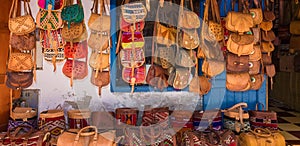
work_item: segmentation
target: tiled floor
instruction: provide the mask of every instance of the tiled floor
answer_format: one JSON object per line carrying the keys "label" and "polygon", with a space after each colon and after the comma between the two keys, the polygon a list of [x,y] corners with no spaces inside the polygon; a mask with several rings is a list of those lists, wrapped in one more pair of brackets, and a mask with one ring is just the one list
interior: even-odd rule
{"label": "tiled floor", "polygon": [[269,110],[277,112],[279,129],[280,129],[282,133],[285,137],[287,145],[292,146],[300,146],[300,112],[297,112],[289,109],[288,106],[287,106],[283,104],[278,101],[274,100],[269,100]]}

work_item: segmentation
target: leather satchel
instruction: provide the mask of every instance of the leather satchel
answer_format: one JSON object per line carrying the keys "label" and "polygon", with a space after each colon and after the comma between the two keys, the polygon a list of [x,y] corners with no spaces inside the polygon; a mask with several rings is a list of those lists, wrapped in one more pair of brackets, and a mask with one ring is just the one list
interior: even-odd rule
{"label": "leather satchel", "polygon": [[203,76],[199,76],[195,74],[195,75],[191,81],[189,85],[189,91],[192,92],[200,94],[198,95],[203,95],[208,94],[208,93],[211,89],[212,85],[210,81],[207,77]]}
{"label": "leather satchel", "polygon": [[[99,72],[97,70],[93,70],[92,73],[91,78],[90,80],[92,84],[98,87],[99,96],[100,94],[101,96],[101,88],[108,85],[110,82],[110,73],[109,71],[105,71]],[[97,77],[96,75],[97,73]]]}
{"label": "leather satchel", "polygon": [[68,0],[66,4],[62,10],[61,15],[62,20],[66,21],[68,26],[68,29],[70,29],[71,25],[71,23],[81,23],[83,21],[84,17],[84,13],[82,4],[81,0],[77,0],[77,4],[74,4],[69,1],[71,0]]}
{"label": "leather satchel", "polygon": [[126,32],[137,31],[139,32],[143,31],[143,30],[145,26],[145,22],[143,21],[138,22],[134,24],[136,26],[133,26],[133,24],[129,23],[124,20],[124,18],[121,18],[120,25],[120,27],[121,31]]}
{"label": "leather satchel", "polygon": [[64,51],[64,56],[67,58],[71,58],[75,59],[86,58],[88,53],[87,41],[83,41],[83,42],[74,43],[72,47],[71,45],[72,44],[68,42],[65,44]]}
{"label": "leather satchel", "polygon": [[12,34],[12,35],[10,39],[10,44],[12,49],[17,49],[21,51],[26,50],[30,50],[34,49],[36,44],[34,43],[36,42],[34,33],[28,33],[30,34],[20,35]]}
{"label": "leather satchel", "polygon": [[199,28],[200,27],[200,23],[199,16],[194,12],[187,10],[183,10],[182,14],[180,14],[180,17],[182,18],[180,18],[178,23],[180,27],[187,28],[185,29],[190,29]]}
{"label": "leather satchel", "polygon": [[291,21],[290,26],[290,33],[296,35],[300,35],[300,30],[299,25],[300,27],[300,21]]}
{"label": "leather satchel", "polygon": [[182,37],[183,38],[179,39],[179,43],[181,47],[188,49],[194,49],[198,47],[199,45],[199,38],[198,34],[196,30],[189,30],[183,29],[181,35],[182,33]]}
{"label": "leather satchel", "polygon": [[253,44],[254,40],[254,35],[244,34],[241,35],[236,33],[232,33],[230,36],[230,40],[231,38],[233,42],[239,45],[246,45]]}
{"label": "leather satchel", "polygon": [[254,25],[258,25],[259,24],[263,21],[263,13],[261,8],[253,8],[249,9],[250,13],[252,16]]}
{"label": "leather satchel", "polygon": [[9,57],[8,64],[8,69],[14,71],[20,72],[28,70],[32,70],[34,66],[31,54],[23,53],[11,53]]}
{"label": "leather satchel", "polygon": [[264,109],[264,105],[260,103],[258,103],[257,105],[256,103],[256,108],[255,110],[251,110],[249,111],[250,119],[251,129],[254,130],[256,128],[268,128],[270,130],[278,130],[278,123],[277,116],[276,112],[272,111],[270,111],[258,110],[258,105],[260,104],[262,105],[262,109]]}
{"label": "leather satchel", "polygon": [[249,63],[248,67],[249,65],[249,74],[252,75],[258,74],[260,72],[261,62],[262,61],[249,61],[248,65]]}
{"label": "leather satchel", "polygon": [[110,68],[109,67],[109,54],[99,53],[97,51],[93,51],[91,55],[89,60],[89,64],[93,69],[97,69],[101,71],[100,72],[104,69]]}
{"label": "leather satchel", "polygon": [[227,29],[234,32],[238,32],[241,33],[250,31],[250,28],[254,26],[253,20],[251,14],[242,13],[238,12],[228,12],[227,16],[226,17],[226,25],[225,25]]}
{"label": "leather satchel", "polygon": [[34,31],[36,27],[34,20],[31,14],[30,6],[28,1],[24,1],[24,9],[25,15],[21,16],[15,16],[17,15],[18,7],[18,0],[13,0],[9,14],[9,22],[8,26],[10,31],[11,32],[17,35],[24,35],[30,33]]}
{"label": "leather satchel", "polygon": [[262,21],[261,25],[260,23],[260,28],[265,31],[268,31],[272,30],[273,26],[273,22],[271,21]]}
{"label": "leather satchel", "polygon": [[135,49],[123,49],[121,50],[119,56],[120,54],[121,63],[123,67],[131,68],[132,67],[136,68],[141,66],[144,65],[145,61],[145,59],[144,48],[137,48]]}
{"label": "leather satchel", "polygon": [[202,66],[202,70],[205,76],[206,74],[209,77],[213,77],[217,76],[217,75],[222,73],[225,69],[225,61],[221,61],[209,59],[205,59],[203,62]]}
{"label": "leather satchel", "polygon": [[[57,146],[75,146],[73,145],[80,146],[99,146],[116,146],[115,140],[116,134],[117,133],[113,130],[102,133],[98,133],[97,127],[93,126],[88,126],[81,129],[77,132],[76,133],[68,131],[63,132],[59,137],[57,142]],[[94,131],[89,131],[87,130],[91,129]]]}
{"label": "leather satchel", "polygon": [[[94,0],[93,5],[91,9],[91,16],[89,18],[88,22],[88,26],[91,30],[99,32],[104,32],[109,33],[111,24],[110,20],[110,16],[108,15],[104,15],[103,12],[105,12],[105,2],[104,0],[100,0],[100,2],[98,0]],[[100,11],[98,14],[98,8],[99,2],[100,4]]]}
{"label": "leather satchel", "polygon": [[300,44],[300,36],[292,35],[290,38],[290,49],[300,50],[300,46],[299,48]]}
{"label": "leather satchel", "polygon": [[[252,42],[251,41],[248,42],[247,41],[243,42],[245,43],[240,42],[236,42],[232,39],[234,38],[235,39],[234,35],[230,35],[228,40],[227,43],[227,48],[229,52],[230,50],[230,52],[238,55],[239,56],[244,55],[248,55],[252,54],[254,50],[253,47],[254,42],[253,40],[255,39],[252,39]],[[238,44],[239,43],[244,44],[246,45],[242,45]],[[247,40],[248,39],[243,39],[243,40]],[[236,40],[238,40],[237,38]],[[248,45],[247,43],[248,43],[249,43]]]}
{"label": "leather satchel", "polygon": [[62,70],[63,74],[68,77],[74,79],[82,79],[86,77],[88,73],[88,70],[86,62],[81,61],[77,60],[70,60],[68,59],[65,63]]}
{"label": "leather satchel", "polygon": [[92,121],[91,125],[97,127],[97,129],[104,130],[110,130],[114,129],[114,125],[115,121],[114,112],[102,111],[93,111],[91,117]]}
{"label": "leather satchel", "polygon": [[264,10],[263,15],[265,20],[268,21],[274,21],[276,17],[273,11],[268,10]]}
{"label": "leather satchel", "polygon": [[176,70],[169,75],[168,83],[176,89],[182,89],[186,88],[189,84],[190,73],[188,69],[184,68],[176,68]]}
{"label": "leather satchel", "polygon": [[100,32],[91,30],[91,32],[90,36],[88,40],[88,46],[94,50],[96,50],[103,51],[108,49],[110,45],[110,36],[108,32]]}
{"label": "leather satchel", "polygon": [[263,64],[264,66],[272,64],[272,56],[265,53],[262,54],[262,58]]}
{"label": "leather satchel", "polygon": [[146,17],[147,15],[147,11],[143,3],[139,2],[134,2],[136,3],[127,3],[123,5],[122,4],[121,11],[122,15],[125,21],[129,23],[133,23],[133,24],[137,22],[143,21]]}
{"label": "leather satchel", "polygon": [[276,38],[275,34],[272,30],[270,31],[263,31],[261,37],[262,35],[262,40],[272,42],[270,41],[274,41]]}
{"label": "leather satchel", "polygon": [[[122,32],[122,41],[121,45],[123,49],[132,49],[133,47],[136,48],[143,48],[145,43],[145,41],[142,33],[140,32]],[[134,40],[131,39],[135,38],[134,39]],[[133,33],[135,34],[132,34]]]}
{"label": "leather satchel", "polygon": [[70,28],[68,27],[63,27],[62,32],[62,36],[65,40],[69,40],[73,41],[71,40],[78,38],[83,34],[84,30],[84,23],[72,23],[71,25],[70,23]]}
{"label": "leather satchel", "polygon": [[254,45],[254,52],[253,53],[249,55],[249,61],[257,61],[261,59],[262,57],[261,48],[260,50],[260,45]]}
{"label": "leather satchel", "polygon": [[261,87],[264,80],[264,74],[258,74],[254,75],[250,75],[251,83],[250,90],[259,90]]}
{"label": "leather satchel", "polygon": [[43,30],[56,30],[62,27],[63,22],[61,18],[61,12],[59,11],[55,11],[40,9],[37,15],[36,19],[37,27]]}
{"label": "leather satchel", "polygon": [[250,89],[251,84],[250,84],[251,82],[249,73],[248,72],[246,73],[227,73],[226,76],[226,88],[231,91],[246,91]]}
{"label": "leather satchel", "polygon": [[[185,50],[183,49],[177,49],[175,61],[176,65],[178,65],[182,67],[191,67],[195,66],[195,62],[193,61],[195,60],[191,59],[195,57],[191,57],[189,53]],[[193,53],[192,55],[194,55]]]}
{"label": "leather satchel", "polygon": [[175,47],[169,46],[171,47],[158,47],[156,51],[158,52],[157,58],[158,57],[159,58],[161,66],[165,69],[169,68],[173,66],[175,66],[175,58],[176,52]]}
{"label": "leather satchel", "polygon": [[33,73],[31,72],[7,72],[6,86],[9,88],[13,89],[14,90],[27,88],[31,86],[33,82]]}
{"label": "leather satchel", "polygon": [[268,53],[269,57],[270,56],[272,51],[274,51],[275,48],[272,42],[262,42],[261,47],[261,52],[264,53]]}
{"label": "leather satchel", "polygon": [[232,53],[227,53],[226,62],[226,71],[229,73],[236,73],[249,72],[249,56],[245,55],[239,56]]}
{"label": "leather satchel", "polygon": [[168,75],[167,75],[165,70],[160,66],[154,64],[152,65],[151,65],[149,69],[147,74],[146,81],[149,85],[157,88],[161,90],[162,91],[163,89],[168,87]]}
{"label": "leather satchel", "polygon": [[278,146],[282,146],[286,145],[285,139],[283,135],[278,131],[271,132],[271,131],[267,129],[258,128],[246,133],[241,133],[238,139],[238,145],[247,146],[254,146],[252,145],[260,146],[269,145]]}
{"label": "leather satchel", "polygon": [[170,46],[175,44],[176,42],[176,29],[172,27],[167,27],[163,25],[158,23],[157,26],[156,30],[157,28],[156,39],[157,43],[164,45]]}

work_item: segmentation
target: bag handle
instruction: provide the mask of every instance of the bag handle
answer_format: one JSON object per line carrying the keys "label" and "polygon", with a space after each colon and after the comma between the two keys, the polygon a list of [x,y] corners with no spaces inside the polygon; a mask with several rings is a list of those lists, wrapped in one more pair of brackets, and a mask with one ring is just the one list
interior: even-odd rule
{"label": "bag handle", "polygon": [[265,108],[263,103],[258,102],[256,105],[256,111],[258,111],[258,110],[259,105],[262,105],[262,110],[260,111],[264,111]]}
{"label": "bag handle", "polygon": [[[159,19],[158,14],[159,14],[159,10],[161,6],[159,3],[156,11],[156,16],[155,20],[154,25],[153,35],[155,36],[157,32],[157,23],[159,23]],[[151,54],[152,52],[151,62],[151,66],[153,66],[154,62],[154,56],[155,49],[154,45],[158,46],[156,45],[158,44],[154,41],[157,40],[153,38],[152,41],[152,49],[151,47],[152,51]],[[159,57],[157,56],[155,56],[155,57]],[[157,46],[156,49],[158,48]]]}
{"label": "bag handle", "polygon": [[9,18],[15,18],[16,16],[17,11],[18,7],[18,3],[17,0],[13,0],[12,3],[11,8],[9,14]]}
{"label": "bag handle", "polygon": [[[7,131],[7,136],[8,134],[9,138],[13,140],[23,138],[28,139],[29,137],[33,132],[33,127],[26,125],[22,125],[14,128],[12,128]],[[18,135],[19,132],[23,129],[25,128],[29,128],[29,132],[28,130],[26,133]],[[13,131],[15,131],[12,135],[11,132]]]}
{"label": "bag handle", "polygon": [[[94,135],[93,139],[93,143],[95,146],[97,145],[98,135],[98,131],[96,127],[97,126],[87,126],[81,129],[80,130],[76,136],[75,138],[74,145],[75,146],[76,146],[79,141],[81,135],[83,137],[87,136],[91,136]],[[85,132],[83,131],[88,129],[92,129],[95,131],[91,132]]]}
{"label": "bag handle", "polygon": [[254,130],[250,130],[250,132],[256,136],[261,137],[271,137],[272,135],[272,133],[269,129],[265,128],[255,128]]}

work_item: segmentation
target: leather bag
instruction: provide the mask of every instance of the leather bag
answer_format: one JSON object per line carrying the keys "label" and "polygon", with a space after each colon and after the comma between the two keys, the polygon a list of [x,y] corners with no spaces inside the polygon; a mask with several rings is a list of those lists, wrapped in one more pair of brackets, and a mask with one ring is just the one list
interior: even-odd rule
{"label": "leather bag", "polygon": [[269,41],[270,42],[275,40],[276,38],[275,34],[272,30],[270,31],[263,31],[261,37],[262,35],[262,40],[265,41]]}
{"label": "leather bag", "polygon": [[299,25],[300,27],[300,21],[291,21],[290,26],[290,33],[296,35],[300,35],[300,30]]}
{"label": "leather bag", "polygon": [[21,51],[31,50],[34,49],[36,44],[34,43],[36,42],[34,33],[31,33],[23,35],[18,35],[12,34],[11,38],[10,39],[10,44],[12,49],[17,49]]}
{"label": "leather bag", "polygon": [[238,143],[239,145],[248,146],[254,146],[252,145],[259,146],[271,145],[274,146],[282,146],[286,145],[285,139],[283,135],[278,131],[272,132],[270,130],[266,129],[257,128],[250,132],[240,134],[239,138],[238,139]]}
{"label": "leather bag", "polygon": [[71,44],[72,43],[67,42],[64,48],[64,56],[67,58],[71,58],[75,59],[86,58],[88,53],[88,50],[87,41],[83,41],[83,42],[74,43],[72,47]]}
{"label": "leather bag", "polygon": [[101,71],[104,69],[110,68],[109,67],[109,54],[101,53],[99,53],[95,51],[93,51],[91,55],[89,60],[89,64],[92,68],[97,70],[97,69]]}
{"label": "leather bag", "polygon": [[250,117],[250,121],[251,129],[254,130],[256,128],[268,128],[270,130],[278,130],[278,123],[277,116],[276,112],[272,111],[268,111],[260,110],[258,109],[258,105],[262,105],[262,109],[264,109],[264,105],[263,104],[259,103],[257,104],[256,105],[256,109],[254,110],[250,110],[249,113]]}
{"label": "leather bag", "polygon": [[165,69],[169,68],[173,66],[175,66],[175,59],[176,51],[174,47],[170,46],[171,47],[158,47],[156,51],[158,52],[158,57],[160,61],[161,66]]}
{"label": "leather bag", "polygon": [[[103,12],[107,12],[105,10],[105,0],[100,0],[100,2],[97,0],[94,0],[93,5],[91,9],[91,16],[89,18],[88,22],[88,26],[91,30],[99,32],[104,32],[109,33],[110,31],[111,22],[110,21],[110,16],[106,14],[103,14]],[[100,11],[98,14],[98,9],[100,7]],[[100,3],[100,6],[98,8],[99,3]]]}
{"label": "leather bag", "polygon": [[67,114],[68,116],[68,120],[69,128],[72,129],[81,129],[85,127],[90,125],[91,121],[91,112],[89,110],[83,109],[77,110],[79,109],[76,109],[72,110],[68,110]]}
{"label": "leather bag", "polygon": [[256,44],[260,42],[261,34],[261,29],[258,27],[254,27],[256,28],[252,28],[252,32],[254,37],[254,44]]}
{"label": "leather bag", "polygon": [[66,21],[68,26],[67,28],[70,29],[71,25],[71,23],[81,23],[83,21],[84,17],[84,13],[82,4],[81,0],[77,0],[77,3],[75,4],[71,3],[71,0],[67,0],[67,2],[63,9],[62,8],[61,16],[62,20]]}
{"label": "leather bag", "polygon": [[145,61],[145,59],[144,48],[137,48],[135,49],[123,49],[121,50],[119,56],[120,54],[121,63],[123,67],[131,68],[132,67],[136,68],[141,66],[144,65]]}
{"label": "leather bag", "polygon": [[200,94],[198,95],[203,95],[208,94],[208,93],[211,89],[212,86],[210,81],[207,77],[203,76],[199,76],[195,74],[195,75],[191,81],[189,87],[189,91],[192,92]]}
{"label": "leather bag", "polygon": [[114,112],[102,111],[93,111],[91,117],[92,121],[91,125],[97,127],[97,129],[104,130],[110,130],[114,129],[114,125],[115,121]]}
{"label": "leather bag", "polygon": [[[56,30],[50,30],[50,32],[47,30],[39,30],[40,42],[40,43],[44,49],[45,48],[48,49],[63,48],[66,42],[65,41],[62,36],[62,28],[60,28]],[[57,43],[52,43],[55,42]]]}
{"label": "leather bag", "polygon": [[8,65],[8,69],[12,71],[17,71],[17,72],[21,71],[32,70],[34,66],[31,54],[23,53],[11,53],[9,56]]}
{"label": "leather bag", "polygon": [[261,52],[264,53],[268,53],[269,57],[271,54],[271,52],[275,50],[275,48],[272,42],[262,42],[261,47]]}
{"label": "leather bag", "polygon": [[300,50],[300,36],[292,35],[290,38],[290,49],[299,50]]}
{"label": "leather bag", "polygon": [[133,74],[132,72],[132,68],[123,68],[122,73],[122,77],[124,81],[132,85],[137,84],[141,84],[145,82],[146,76],[146,69],[144,64],[143,66],[137,67],[139,68],[134,68]]}
{"label": "leather bag", "polygon": [[261,87],[264,80],[264,75],[262,74],[257,74],[255,75],[250,75],[251,83],[250,90],[259,90]]}
{"label": "leather bag", "polygon": [[249,55],[249,61],[259,61],[262,57],[261,48],[260,50],[260,45],[254,45],[253,49],[254,47],[254,52],[253,53]]}
{"label": "leather bag", "polygon": [[9,88],[13,89],[14,90],[27,88],[31,86],[33,82],[33,73],[31,72],[7,72],[6,86]]}
{"label": "leather bag", "polygon": [[134,31],[142,32],[145,26],[145,22],[143,21],[138,22],[134,24],[136,26],[133,26],[133,24],[129,23],[124,20],[124,18],[119,18],[121,19],[120,22],[120,27],[121,31],[125,32],[129,32]]}
{"label": "leather bag", "polygon": [[182,13],[180,15],[181,18],[179,20],[178,25],[183,28],[190,29],[199,28],[200,26],[200,22],[199,17],[195,12],[187,10],[182,10]]}
{"label": "leather bag", "polygon": [[63,74],[68,77],[74,79],[82,79],[86,77],[88,73],[87,63],[83,61],[75,60],[70,60],[68,59],[65,63],[62,70]]}
{"label": "leather bag", "polygon": [[116,116],[116,128],[118,129],[122,129],[127,126],[130,125],[136,126],[137,122],[138,113],[138,109],[136,108],[118,108],[115,110]]}
{"label": "leather bag", "polygon": [[[191,59],[196,57],[193,57],[195,56],[191,57],[190,52],[189,54],[186,50],[182,49],[177,49],[176,54],[175,61],[176,65],[178,65],[182,67],[191,67],[195,66],[195,63],[193,59]],[[193,53],[192,55],[194,55]]]}
{"label": "leather bag", "polygon": [[236,33],[232,33],[230,36],[230,40],[231,38],[233,42],[239,45],[246,45],[253,44],[254,40],[254,35],[244,34],[241,35]]}
{"label": "leather bag", "polygon": [[146,77],[146,81],[149,85],[157,88],[161,90],[163,90],[163,89],[168,87],[168,75],[167,75],[165,70],[160,66],[154,64],[152,65],[151,65],[149,69]]}
{"label": "leather bag", "polygon": [[262,58],[263,64],[264,66],[272,64],[272,56],[265,53],[262,53]]}
{"label": "leather bag", "polygon": [[266,75],[270,78],[271,86],[271,91],[273,88],[273,78],[276,74],[276,72],[275,65],[273,64],[269,65],[267,65],[265,66],[266,70]]}
{"label": "leather bag", "polygon": [[127,3],[121,6],[121,12],[123,17],[125,21],[129,23],[133,23],[133,24],[137,22],[143,21],[146,17],[147,15],[147,11],[144,5],[142,5],[144,4],[140,2],[137,2],[133,3]]}
{"label": "leather bag", "polygon": [[265,31],[268,31],[272,30],[273,26],[273,22],[271,21],[262,21],[261,25],[260,23],[260,28]]}
{"label": "leather bag", "polygon": [[231,73],[236,73],[249,72],[249,56],[246,55],[238,56],[232,53],[227,53],[226,62],[226,72]]}
{"label": "leather bag", "polygon": [[110,46],[110,37],[109,33],[105,32],[100,32],[91,30],[91,32],[90,36],[88,40],[88,46],[94,50],[97,50],[102,51],[107,50]]}
{"label": "leather bag", "polygon": [[252,54],[254,50],[253,47],[253,42],[249,44],[241,45],[240,45],[237,43],[233,41],[232,36],[231,34],[227,42],[227,48],[229,52],[230,50],[230,52],[238,55],[239,56],[244,55],[248,55]]}
{"label": "leather bag", "polygon": [[214,60],[210,59],[205,59],[202,65],[202,69],[203,73],[209,77],[213,77],[217,76],[217,75],[222,73],[225,69],[225,62],[223,61]]}
{"label": "leather bag", "polygon": [[[65,60],[64,51],[64,49],[63,48],[59,48],[56,50],[54,49],[45,49],[44,52],[44,58],[47,62],[48,61],[52,62],[54,56],[56,58],[54,58],[56,62],[60,62]],[[57,54],[56,52],[57,51]]]}
{"label": "leather bag", "polygon": [[[98,134],[98,131],[96,127],[94,126],[88,126],[79,130],[77,133],[66,131],[60,135],[57,142],[57,146],[75,146],[73,145],[80,146],[116,146],[115,140],[116,134],[117,133],[113,130]],[[86,131],[90,129],[92,129],[92,132],[88,131]]]}
{"label": "leather bag", "polygon": [[246,73],[227,73],[226,76],[226,88],[231,91],[246,91],[250,89],[250,84],[251,82],[249,73],[248,72]]}
{"label": "leather bag", "polygon": [[61,18],[61,12],[59,11],[55,11],[40,9],[37,14],[36,19],[36,21],[37,27],[43,30],[56,30],[62,27],[63,22]]}
{"label": "leather bag", "polygon": [[252,8],[250,9],[249,10],[249,11],[252,16],[253,20],[253,24],[256,25],[260,24],[263,20],[263,13],[261,8]]}
{"label": "leather bag", "polygon": [[9,14],[8,27],[10,31],[11,32],[17,35],[24,35],[30,33],[34,31],[36,27],[34,20],[31,14],[31,11],[30,6],[28,1],[24,1],[24,9],[25,15],[19,16],[15,16],[17,15],[18,5],[18,0],[13,0]]}
{"label": "leather bag", "polygon": [[250,130],[249,117],[249,113],[243,110],[243,108],[247,108],[247,103],[241,102],[242,103],[238,103],[227,109],[221,111],[224,113],[224,128],[226,128],[236,132],[236,133],[245,132]]}
{"label": "leather bag", "polygon": [[196,30],[192,30],[192,31],[184,29],[181,34],[182,34],[182,38],[180,40],[179,38],[179,43],[181,47],[188,49],[194,49],[198,47],[200,42],[199,43],[199,38],[198,34]]}
{"label": "leather bag", "polygon": [[[142,33],[140,32],[133,32],[135,34],[132,34],[132,32],[126,32],[122,32],[122,41],[121,45],[123,49],[132,49],[133,47],[136,48],[140,48],[144,47],[145,41]],[[132,40],[132,37],[134,37],[134,40]]]}
{"label": "leather bag", "polygon": [[249,61],[248,65],[249,69],[249,74],[252,75],[258,74],[260,71],[261,65],[261,61]]}
{"label": "leather bag", "polygon": [[[91,79],[91,83],[96,86],[100,88],[98,89],[99,95],[101,95],[101,88],[108,85],[110,82],[110,72],[108,71],[97,72],[97,70],[93,70],[92,72]],[[97,73],[97,77],[96,75]]]}
{"label": "leather bag", "polygon": [[72,23],[71,25],[70,23],[70,28],[68,27],[63,27],[62,32],[62,36],[65,40],[69,40],[73,41],[71,40],[78,38],[83,34],[85,26],[84,27],[84,23]]}
{"label": "leather bag", "polygon": [[263,13],[264,19],[264,20],[269,21],[274,21],[276,17],[273,11],[271,11],[268,9],[268,5],[266,11],[265,9]]}
{"label": "leather bag", "polygon": [[254,26],[253,20],[251,14],[248,14],[239,12],[235,12],[231,11],[230,13],[229,11],[226,17],[226,23],[225,25],[227,29],[234,32],[238,32],[241,33],[250,31],[250,28]]}
{"label": "leather bag", "polygon": [[160,44],[170,46],[175,44],[176,42],[176,29],[172,27],[167,27],[161,24],[157,23],[157,27],[156,30],[157,28],[156,38],[156,42]]}
{"label": "leather bag", "polygon": [[182,89],[186,88],[189,84],[190,73],[188,69],[184,68],[176,68],[176,70],[170,74],[168,81],[168,83],[174,87],[176,89]]}

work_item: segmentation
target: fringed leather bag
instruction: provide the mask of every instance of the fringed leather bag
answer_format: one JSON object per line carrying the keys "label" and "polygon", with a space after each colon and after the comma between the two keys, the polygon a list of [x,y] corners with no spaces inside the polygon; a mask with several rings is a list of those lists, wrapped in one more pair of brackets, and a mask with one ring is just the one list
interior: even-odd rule
{"label": "fringed leather bag", "polygon": [[18,7],[18,0],[13,0],[9,15],[9,22],[8,26],[10,31],[15,34],[18,35],[23,35],[28,34],[34,31],[36,27],[34,20],[31,14],[31,11],[30,6],[28,1],[24,1],[24,7],[25,15],[21,16],[15,16],[17,15]]}

